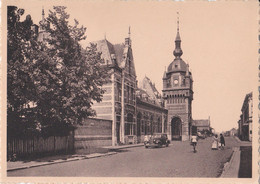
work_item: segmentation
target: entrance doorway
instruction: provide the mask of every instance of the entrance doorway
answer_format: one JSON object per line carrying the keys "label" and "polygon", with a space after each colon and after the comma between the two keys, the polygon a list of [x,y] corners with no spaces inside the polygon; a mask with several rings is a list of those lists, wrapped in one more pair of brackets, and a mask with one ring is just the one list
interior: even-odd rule
{"label": "entrance doorway", "polygon": [[182,136],[182,123],[180,118],[176,117],[172,119],[171,124],[172,140],[181,140]]}

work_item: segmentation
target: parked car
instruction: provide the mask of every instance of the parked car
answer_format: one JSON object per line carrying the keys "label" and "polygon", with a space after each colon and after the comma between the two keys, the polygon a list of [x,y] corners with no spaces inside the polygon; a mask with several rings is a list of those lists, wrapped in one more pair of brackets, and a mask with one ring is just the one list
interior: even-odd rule
{"label": "parked car", "polygon": [[155,133],[155,134],[149,137],[148,135],[148,139],[149,138],[148,140],[146,136],[144,142],[144,144],[145,148],[152,147],[162,147],[164,144],[167,148],[170,143],[170,141],[168,139],[167,134],[163,133]]}
{"label": "parked car", "polygon": [[198,132],[197,134],[198,138],[203,139],[207,138],[206,137],[206,135],[201,133],[202,132]]}

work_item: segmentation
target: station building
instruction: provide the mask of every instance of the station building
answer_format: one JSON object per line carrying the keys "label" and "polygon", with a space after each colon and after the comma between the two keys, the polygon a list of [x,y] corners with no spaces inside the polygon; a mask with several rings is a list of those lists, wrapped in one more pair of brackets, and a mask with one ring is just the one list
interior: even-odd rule
{"label": "station building", "polygon": [[134,144],[142,142],[145,134],[152,134],[156,132],[166,132],[167,124],[167,111],[163,106],[163,100],[160,94],[147,76],[144,78],[140,87],[137,86],[136,74],[132,49],[131,44],[130,31],[129,36],[125,38],[125,42],[120,44],[112,44],[106,39],[94,42],[97,46],[97,50],[102,53],[101,57],[105,60],[105,64],[109,69],[111,74],[110,81],[102,87],[105,91],[102,102],[94,103],[92,108],[96,111],[97,117],[99,119],[112,120],[112,145],[129,144]]}

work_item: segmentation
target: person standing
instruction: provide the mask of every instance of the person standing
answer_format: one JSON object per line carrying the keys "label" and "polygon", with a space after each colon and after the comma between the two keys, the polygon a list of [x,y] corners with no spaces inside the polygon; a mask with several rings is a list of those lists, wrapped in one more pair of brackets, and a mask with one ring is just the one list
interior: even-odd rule
{"label": "person standing", "polygon": [[225,140],[223,134],[220,134],[220,142],[221,146],[220,144],[221,149],[224,149],[225,144]]}
{"label": "person standing", "polygon": [[213,137],[212,150],[218,150],[218,135],[217,134]]}
{"label": "person standing", "polygon": [[197,142],[198,139],[196,135],[192,135],[191,139],[191,143],[193,147],[193,152],[196,153],[197,152],[196,148]]}

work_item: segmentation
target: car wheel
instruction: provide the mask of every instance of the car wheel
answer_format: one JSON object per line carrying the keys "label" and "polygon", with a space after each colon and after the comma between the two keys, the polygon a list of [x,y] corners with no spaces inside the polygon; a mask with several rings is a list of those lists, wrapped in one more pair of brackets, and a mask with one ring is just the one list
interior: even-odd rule
{"label": "car wheel", "polygon": [[145,148],[148,148],[148,146],[145,146]]}
{"label": "car wheel", "polygon": [[170,145],[167,143],[166,146],[167,147]]}

